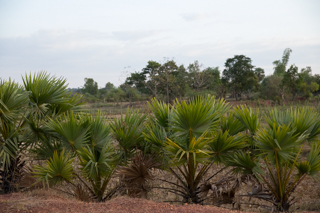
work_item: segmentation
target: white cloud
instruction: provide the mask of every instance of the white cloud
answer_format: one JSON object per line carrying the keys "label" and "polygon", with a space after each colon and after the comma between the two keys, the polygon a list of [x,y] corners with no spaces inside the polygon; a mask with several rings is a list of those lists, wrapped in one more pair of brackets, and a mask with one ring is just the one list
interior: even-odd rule
{"label": "white cloud", "polygon": [[181,14],[181,16],[185,21],[190,22],[197,21],[202,19],[209,18],[209,15],[204,13],[185,13]]}

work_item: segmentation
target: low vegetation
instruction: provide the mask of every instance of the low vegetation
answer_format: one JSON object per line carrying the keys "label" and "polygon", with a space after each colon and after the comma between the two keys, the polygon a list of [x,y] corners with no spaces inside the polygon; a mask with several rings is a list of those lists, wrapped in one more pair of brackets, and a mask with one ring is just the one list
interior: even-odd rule
{"label": "low vegetation", "polygon": [[[154,98],[149,103],[149,110],[144,112],[127,108],[127,113],[108,120],[103,113],[89,113],[83,110],[83,106],[80,102],[80,96],[73,96],[67,92],[65,79],[53,77],[43,71],[32,76],[27,74],[23,79],[23,86],[11,81],[0,80],[0,159],[1,193],[9,193],[19,190],[19,182],[29,168],[37,182],[42,182],[45,187],[51,187],[74,196],[81,200],[102,202],[120,194],[135,197],[148,197],[148,193],[154,189],[161,191],[167,191],[177,196],[172,202],[221,205],[228,204],[241,208],[241,197],[249,196],[250,200],[262,200],[253,204],[277,212],[288,212],[293,210],[295,199],[292,195],[307,176],[319,179],[320,165],[320,114],[311,107],[299,107],[280,110],[268,110],[262,113],[245,105],[233,107],[221,99],[217,99],[212,95],[197,96],[187,100],[176,100],[171,104]],[[240,193],[241,186],[250,184],[253,188],[245,194]],[[155,171],[160,171],[170,174],[172,178],[160,178]],[[311,147],[306,156],[302,155],[303,147]],[[26,159],[33,160],[31,165],[26,163]],[[158,180],[161,184],[156,184],[153,180]],[[61,184],[68,187],[59,188]]]}

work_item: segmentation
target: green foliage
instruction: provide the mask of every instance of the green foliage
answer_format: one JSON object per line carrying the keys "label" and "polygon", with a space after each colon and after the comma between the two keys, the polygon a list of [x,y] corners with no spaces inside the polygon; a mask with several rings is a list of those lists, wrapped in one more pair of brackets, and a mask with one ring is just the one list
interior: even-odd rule
{"label": "green foliage", "polygon": [[85,82],[84,86],[82,90],[83,93],[88,93],[92,95],[96,95],[98,92],[98,86],[97,82],[96,82],[91,78],[86,78],[84,80]]}
{"label": "green foliage", "polygon": [[286,71],[286,67],[287,65],[289,60],[290,54],[293,51],[290,48],[286,48],[284,51],[282,58],[282,60],[278,60],[273,62],[274,67],[274,71],[273,75],[276,76],[282,76],[284,75]]}
{"label": "green foliage", "polygon": [[306,140],[311,143],[317,141],[320,133],[320,115],[311,108],[307,107],[303,107],[301,108],[297,108],[293,109],[293,108],[283,111],[276,109],[269,111],[266,115],[266,121],[272,129],[274,124],[279,125],[285,125],[290,127],[290,131],[292,131],[296,134],[306,134]]}
{"label": "green foliage", "polygon": [[5,169],[4,167],[9,168],[11,159],[14,159],[19,152],[19,146],[23,139],[20,132],[24,114],[21,110],[27,106],[28,100],[28,93],[23,90],[21,86],[14,82],[10,80],[8,81],[0,80],[0,163],[1,169]]}
{"label": "green foliage", "polygon": [[82,148],[86,143],[88,138],[88,125],[85,121],[84,119],[78,119],[78,115],[72,113],[65,114],[60,117],[56,120],[51,119],[50,121],[46,123],[46,125],[50,131],[54,132],[54,135],[62,142],[64,147],[66,147],[68,151],[72,150],[75,151]]}
{"label": "green foliage", "polygon": [[293,100],[297,92],[299,87],[301,87],[301,82],[302,84],[303,80],[299,74],[298,71],[298,67],[291,65],[289,69],[283,74],[282,84],[292,95]]}
{"label": "green foliage", "polygon": [[228,132],[229,135],[235,135],[245,130],[246,128],[246,126],[242,124],[242,122],[235,117],[235,113],[234,112],[230,112],[228,116],[224,115],[221,118],[221,123],[220,125],[221,131],[226,132]]}
{"label": "green foliage", "polygon": [[[290,109],[286,111],[274,110],[266,114],[266,120],[269,125],[269,129],[258,129],[255,134],[252,141],[255,149],[245,152],[241,151],[227,160],[227,165],[232,166],[235,173],[249,174],[253,176],[260,185],[256,190],[251,192],[250,196],[270,202],[277,211],[288,211],[294,202],[291,196],[298,185],[302,182],[306,175],[315,177],[319,172],[320,165],[319,148],[318,143],[312,143],[312,150],[309,154],[306,161],[302,160],[300,154],[305,141],[316,141],[320,134],[318,130],[319,126],[319,115],[310,108],[305,107],[300,109]],[[266,185],[266,189],[262,188],[262,184]]]}
{"label": "green foliage", "polygon": [[235,116],[249,131],[251,135],[255,135],[255,134],[258,129],[260,125],[260,121],[258,112],[255,112],[250,108],[245,105],[241,105],[234,108]]}
{"label": "green foliage", "polygon": [[169,117],[171,114],[171,110],[169,105],[163,102],[160,102],[155,98],[150,101],[152,102],[148,102],[149,107],[151,108],[156,120],[156,124],[157,123],[164,128],[167,129],[169,128]]}
{"label": "green foliage", "polygon": [[174,112],[172,118],[171,128],[174,133],[174,137],[181,137],[188,140],[194,137],[200,137],[204,132],[208,131],[212,131],[218,129],[220,115],[226,112],[229,108],[223,99],[216,101],[213,96],[209,96],[206,98],[198,97],[190,100],[188,103],[183,100],[180,104],[177,100],[175,103]]}
{"label": "green foliage", "polygon": [[40,181],[42,181],[44,186],[46,182],[48,187],[49,187],[49,182],[54,185],[63,182],[63,181],[70,182],[71,180],[74,176],[74,171],[72,165],[74,158],[70,157],[70,154],[65,154],[65,153],[64,149],[60,154],[60,155],[55,151],[52,158],[48,159],[44,167],[40,166],[34,166],[33,168],[34,172],[33,173],[38,179],[36,183]]}
{"label": "green foliage", "polygon": [[233,58],[229,58],[225,63],[225,68],[223,72],[223,77],[221,78],[225,79],[228,84],[229,87],[233,93],[235,98],[237,99],[243,92],[251,90],[252,91],[256,91],[259,87],[259,79],[255,74],[253,70],[253,66],[254,67],[251,63],[251,59],[250,58],[243,55],[237,55]]}
{"label": "green foliage", "polygon": [[168,162],[167,169],[178,179],[178,184],[166,180],[162,180],[173,186],[178,186],[179,190],[171,187],[169,191],[182,197],[183,202],[187,202],[200,203],[203,198],[201,193],[203,189],[203,178],[214,162],[221,163],[225,163],[226,158],[236,150],[245,147],[245,137],[239,134],[231,137],[227,131],[223,132],[219,130],[220,119],[227,111],[230,107],[222,100],[216,100],[211,96],[206,97],[198,97],[194,98],[189,101],[175,102],[173,106],[169,108],[168,106],[155,100],[154,99],[150,105],[156,117],[146,127],[144,134],[146,141],[161,150],[156,152],[168,160],[162,162]]}
{"label": "green foliage", "polygon": [[115,138],[118,141],[120,149],[121,154],[121,158],[125,163],[130,158],[133,152],[136,148],[141,148],[143,145],[143,137],[142,133],[143,129],[143,123],[145,122],[146,116],[138,111],[132,109],[128,109],[125,116],[121,115],[121,117],[119,118],[114,118],[114,119],[110,124],[112,130]]}
{"label": "green foliage", "polygon": [[225,162],[235,149],[236,150],[240,150],[247,146],[245,138],[245,136],[241,134],[235,135],[230,135],[228,131],[222,132],[224,131],[220,131],[218,132],[214,132],[212,138],[208,141],[209,149],[211,152],[212,160],[218,163],[225,163]]}
{"label": "green foliage", "polygon": [[[5,170],[10,167],[11,162],[15,162],[18,157],[34,147],[40,149],[43,147],[41,143],[43,140],[47,144],[52,141],[50,133],[46,129],[44,124],[50,118],[54,118],[64,113],[72,110],[77,111],[80,105],[79,101],[81,97],[77,95],[73,95],[67,91],[67,85],[65,79],[52,76],[45,72],[41,72],[27,75],[23,78],[23,87],[11,81],[0,81],[0,117],[1,121],[0,126],[0,166]],[[15,169],[24,169],[18,167]]]}
{"label": "green foliage", "polygon": [[276,97],[280,97],[282,92],[282,81],[283,77],[281,76],[272,75],[270,76],[265,77],[261,83],[260,92],[260,97],[264,99],[271,100],[276,100]]}
{"label": "green foliage", "polygon": [[[44,167],[38,166],[35,167],[35,176],[38,177],[38,181],[44,180],[55,183],[65,181],[74,187],[75,191],[79,188],[76,182],[80,182],[83,187],[90,193],[90,197],[97,201],[102,201],[111,197],[114,192],[106,194],[106,190],[117,165],[119,161],[119,157],[113,146],[111,144],[110,128],[105,122],[101,114],[93,115],[88,115],[82,114],[76,115],[72,113],[69,113],[59,117],[56,121],[50,120],[47,125],[52,132],[53,137],[59,142],[64,149],[68,149],[70,154],[66,155],[64,151],[60,152],[60,157],[58,158],[58,152],[54,150],[53,157]],[[67,169],[64,175],[59,176],[60,172],[63,168],[69,168],[69,155],[78,159],[76,169],[75,170]],[[47,149],[45,153],[50,153],[51,149]],[[51,165],[60,165],[59,167]]]}

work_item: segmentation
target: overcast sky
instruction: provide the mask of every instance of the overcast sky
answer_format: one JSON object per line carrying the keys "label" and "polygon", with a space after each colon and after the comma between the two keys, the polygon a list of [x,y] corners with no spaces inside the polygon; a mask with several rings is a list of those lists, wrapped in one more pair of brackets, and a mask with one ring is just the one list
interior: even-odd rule
{"label": "overcast sky", "polygon": [[72,0],[56,1],[34,0],[0,0],[0,78],[6,79],[10,77],[15,80],[21,82],[21,74],[45,70],[54,75],[66,77],[71,88],[84,86],[84,78],[93,78],[101,88],[108,82],[113,82],[117,86],[124,82],[127,73],[141,70],[149,60],[162,61],[164,57],[173,58],[179,63],[186,66],[196,60],[206,67],[219,67],[222,72],[226,59],[241,54],[251,58],[254,66],[261,67],[270,75],[273,71],[272,61],[281,59],[285,47],[293,50],[289,63],[297,65],[300,69],[310,65],[314,74],[320,74],[320,0],[270,0],[266,1],[250,0],[219,0],[199,0],[195,1],[179,0],[163,0],[159,1],[151,0],[98,0],[92,1]]}

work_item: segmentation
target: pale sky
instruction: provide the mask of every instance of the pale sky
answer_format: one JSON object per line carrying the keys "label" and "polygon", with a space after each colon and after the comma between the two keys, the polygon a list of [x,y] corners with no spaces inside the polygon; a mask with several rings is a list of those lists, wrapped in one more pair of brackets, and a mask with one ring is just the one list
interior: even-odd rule
{"label": "pale sky", "polygon": [[285,47],[293,50],[288,65],[295,64],[300,69],[310,65],[314,74],[320,74],[320,0],[270,0],[266,1],[258,0],[199,0],[195,1],[179,0],[134,0],[97,0],[93,1],[73,0],[56,1],[38,0],[0,0],[0,78],[7,79],[11,78],[19,82],[24,74],[44,70],[58,77],[66,77],[70,88],[83,87],[85,78],[92,78],[98,82],[99,87],[103,87],[107,82],[111,82],[118,86],[123,83],[128,72],[139,71],[145,66],[149,60],[162,62],[164,57],[173,58],[180,64],[187,65],[197,60],[206,67],[219,67],[222,72],[226,59],[241,54],[251,57],[253,65],[265,69],[266,74],[272,74],[273,70],[272,62],[281,59]]}

